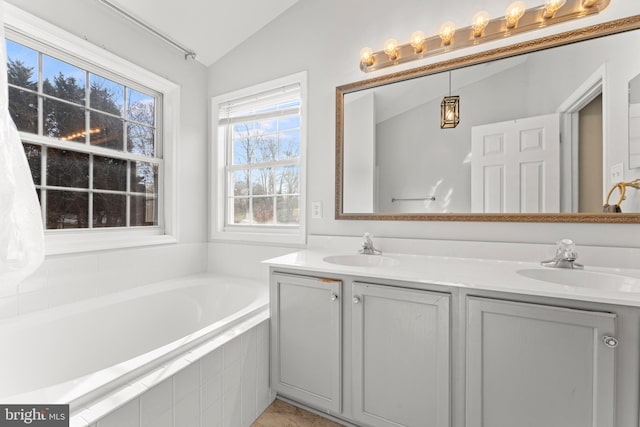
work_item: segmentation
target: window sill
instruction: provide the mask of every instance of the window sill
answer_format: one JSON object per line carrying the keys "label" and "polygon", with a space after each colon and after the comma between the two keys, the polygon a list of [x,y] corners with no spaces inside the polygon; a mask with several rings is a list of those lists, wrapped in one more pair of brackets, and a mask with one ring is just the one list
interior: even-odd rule
{"label": "window sill", "polygon": [[214,231],[211,237],[211,241],[222,242],[242,242],[250,244],[271,245],[283,246],[300,247],[306,245],[306,236],[303,235],[297,232],[293,233],[276,233],[248,231]]}
{"label": "window sill", "polygon": [[57,255],[129,248],[160,245],[177,243],[175,236],[161,234],[160,230],[128,230],[126,231],[102,230],[78,232],[76,231],[49,233],[45,233],[45,256]]}

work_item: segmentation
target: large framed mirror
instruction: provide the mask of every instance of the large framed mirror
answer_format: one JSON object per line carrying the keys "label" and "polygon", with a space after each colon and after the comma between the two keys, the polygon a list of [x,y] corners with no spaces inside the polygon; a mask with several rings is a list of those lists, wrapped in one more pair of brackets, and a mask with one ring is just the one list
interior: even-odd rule
{"label": "large framed mirror", "polygon": [[[377,220],[415,220],[640,223],[640,158],[640,54],[640,15],[622,19],[345,85],[336,88],[336,219]],[[452,95],[459,96],[459,123],[453,128],[441,128],[441,106],[443,98]]]}

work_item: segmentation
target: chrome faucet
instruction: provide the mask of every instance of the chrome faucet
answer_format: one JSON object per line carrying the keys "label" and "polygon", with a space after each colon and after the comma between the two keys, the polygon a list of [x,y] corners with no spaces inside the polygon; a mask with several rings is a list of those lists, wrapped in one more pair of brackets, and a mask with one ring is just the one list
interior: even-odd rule
{"label": "chrome faucet", "polygon": [[373,255],[381,255],[382,253],[381,251],[375,248],[373,243],[371,234],[367,232],[363,234],[363,238],[362,249],[358,252],[362,254]]}
{"label": "chrome faucet", "polygon": [[581,269],[585,267],[581,264],[575,262],[578,256],[578,254],[575,249],[575,243],[569,239],[562,239],[556,243],[558,244],[555,257],[550,260],[541,262],[541,265],[545,267],[575,269]]}

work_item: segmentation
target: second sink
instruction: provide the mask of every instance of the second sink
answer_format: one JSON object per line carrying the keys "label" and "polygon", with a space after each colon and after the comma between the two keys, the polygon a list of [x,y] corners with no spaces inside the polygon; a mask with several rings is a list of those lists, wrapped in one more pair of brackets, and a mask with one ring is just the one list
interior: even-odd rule
{"label": "second sink", "polygon": [[372,255],[355,254],[351,255],[336,255],[323,258],[324,261],[329,263],[348,266],[371,267],[392,267],[398,265],[399,261],[396,259],[391,257],[380,255]]}
{"label": "second sink", "polygon": [[629,292],[640,293],[640,280],[636,278],[621,275],[582,270],[568,269],[559,269],[542,268],[538,269],[526,269],[518,270],[517,273],[522,276],[537,280],[576,287],[604,290],[608,290],[616,292]]}

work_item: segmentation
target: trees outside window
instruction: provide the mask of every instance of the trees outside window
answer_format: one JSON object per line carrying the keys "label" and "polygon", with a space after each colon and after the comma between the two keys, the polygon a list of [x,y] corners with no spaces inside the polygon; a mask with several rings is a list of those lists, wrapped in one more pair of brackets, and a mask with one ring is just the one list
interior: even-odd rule
{"label": "trees outside window", "polygon": [[47,229],[158,226],[159,172],[162,167],[157,131],[156,106],[161,95],[134,88],[128,81],[102,77],[98,72],[76,66],[29,47],[7,39],[7,62],[9,90],[9,111],[21,135],[43,210],[43,217]]}
{"label": "trees outside window", "polygon": [[300,221],[299,199],[300,195],[299,181],[300,169],[300,130],[299,101],[276,102],[271,108],[261,108],[272,111],[247,112],[245,117],[236,117],[233,124],[222,124],[227,138],[227,144],[229,152],[228,177],[231,186],[228,224],[255,225],[296,226]]}

